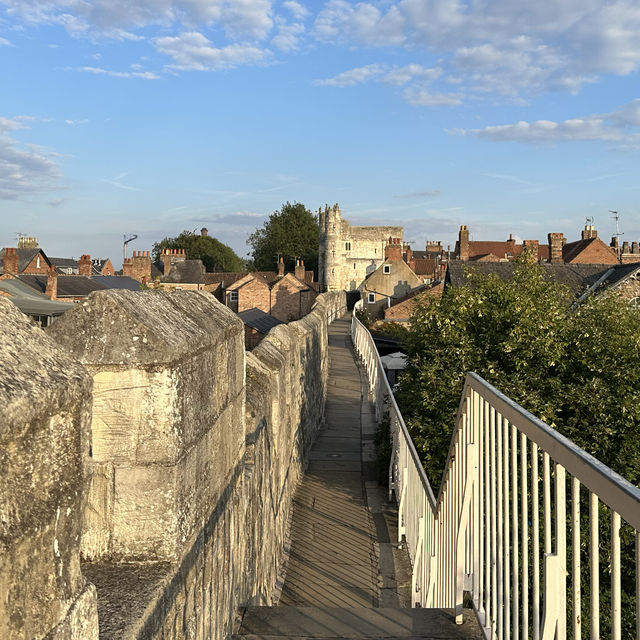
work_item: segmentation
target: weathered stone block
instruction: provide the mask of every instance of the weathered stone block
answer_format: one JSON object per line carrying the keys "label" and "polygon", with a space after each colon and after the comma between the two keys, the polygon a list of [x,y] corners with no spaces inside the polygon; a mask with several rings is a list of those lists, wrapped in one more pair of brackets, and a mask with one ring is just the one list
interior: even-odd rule
{"label": "weathered stone block", "polygon": [[108,489],[100,479],[92,489],[82,550],[88,558],[176,560],[202,525],[244,452],[244,335],[242,322],[208,292],[111,291],[93,294],[49,328],[50,335],[87,366],[95,379],[92,431],[92,455],[96,463],[114,465],[113,507],[109,509]]}
{"label": "weathered stone block", "polygon": [[3,419],[0,431],[0,594],[0,637],[9,640],[44,636],[78,638],[79,628],[83,627],[84,639],[97,638],[97,615],[95,591],[87,587],[79,566],[79,544],[85,498],[83,457],[88,453],[91,380],[82,366],[65,353],[9,301],[0,298],[0,405],[3,409]]}

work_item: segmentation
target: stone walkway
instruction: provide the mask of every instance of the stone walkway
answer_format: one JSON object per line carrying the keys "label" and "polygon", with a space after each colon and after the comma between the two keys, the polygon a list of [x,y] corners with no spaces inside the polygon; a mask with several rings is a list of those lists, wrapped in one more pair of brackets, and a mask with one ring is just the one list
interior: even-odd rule
{"label": "stone walkway", "polygon": [[337,320],[330,326],[330,371],[325,424],[312,449],[308,468],[295,496],[291,534],[291,549],[286,576],[279,604],[287,606],[378,607],[379,594],[376,532],[371,514],[366,505],[362,469],[361,404],[361,379],[350,345],[347,320]]}
{"label": "stone walkway", "polygon": [[402,608],[410,606],[410,567],[405,550],[398,550],[394,508],[386,501],[386,491],[375,482],[374,447],[375,422],[371,404],[364,398],[361,374],[354,355],[349,334],[350,320],[336,320],[330,327],[329,344],[330,370],[325,424],[312,449],[308,468],[295,496],[292,521],[290,555],[279,605],[274,607],[249,607],[243,610],[240,624],[233,640],[273,640],[395,638],[452,638],[478,639],[482,636],[474,619],[466,616],[465,624],[458,626],[447,613],[439,610]]}

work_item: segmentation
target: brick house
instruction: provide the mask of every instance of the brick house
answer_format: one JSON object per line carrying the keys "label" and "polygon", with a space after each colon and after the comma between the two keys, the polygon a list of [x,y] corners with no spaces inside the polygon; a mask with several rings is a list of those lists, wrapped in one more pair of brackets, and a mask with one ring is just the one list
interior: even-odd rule
{"label": "brick house", "polygon": [[225,304],[238,313],[253,309],[257,309],[265,313],[269,314],[283,322],[287,322],[300,318],[309,313],[317,295],[315,287],[305,280],[306,274],[303,261],[298,259],[294,273],[284,273],[284,264],[281,259],[278,266],[278,273],[269,278],[269,274],[257,273],[248,273],[225,288]]}
{"label": "brick house", "polygon": [[389,238],[385,250],[385,259],[376,270],[369,274],[359,287],[363,302],[363,309],[377,317],[382,317],[384,308],[392,305],[394,301],[399,301],[406,298],[411,292],[424,287],[424,283],[403,259],[403,246],[401,238]]}
{"label": "brick house", "polygon": [[46,255],[43,250],[38,247],[32,248],[3,248],[0,252],[0,256],[3,266],[3,273],[7,273],[15,275],[22,274],[38,274],[46,276],[52,265],[51,261]]}
{"label": "brick house", "polygon": [[640,250],[637,243],[633,243],[630,248],[628,243],[624,243],[622,248],[618,247],[617,238],[613,238],[610,246],[602,241],[593,225],[586,225],[582,231],[580,240],[568,243],[562,233],[548,233],[548,244],[540,244],[538,240],[525,240],[519,245],[511,234],[507,241],[470,241],[469,230],[466,225],[461,225],[454,252],[454,259],[466,262],[512,262],[524,251],[530,251],[539,263],[564,264],[617,264],[621,262],[640,262]]}
{"label": "brick house", "polygon": [[444,282],[437,282],[432,286],[422,289],[417,289],[410,293],[402,300],[395,302],[391,306],[384,308],[383,315],[385,322],[394,322],[408,327],[410,324],[410,318],[416,303],[431,299],[436,300],[441,297],[444,289]]}

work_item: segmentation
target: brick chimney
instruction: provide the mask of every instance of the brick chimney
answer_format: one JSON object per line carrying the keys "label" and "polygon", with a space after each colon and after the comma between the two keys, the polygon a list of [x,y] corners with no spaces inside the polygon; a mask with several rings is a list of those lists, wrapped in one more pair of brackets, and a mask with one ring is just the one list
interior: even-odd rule
{"label": "brick chimney", "polygon": [[388,242],[385,248],[385,260],[400,261],[402,260],[402,242],[400,238],[395,238],[389,237]]}
{"label": "brick chimney", "polygon": [[585,227],[581,235],[581,239],[584,240],[595,238],[597,238],[597,231],[593,225],[585,225]]}
{"label": "brick chimney", "polygon": [[91,258],[89,254],[83,254],[80,258],[78,265],[78,271],[79,275],[84,276],[91,277],[92,273],[92,263]]}
{"label": "brick chimney", "polygon": [[618,236],[613,236],[611,239],[610,247],[616,251],[617,253],[619,249],[619,240]]}
{"label": "brick chimney", "polygon": [[203,237],[207,237],[208,235],[208,229],[204,227],[201,230],[201,236]]}
{"label": "brick chimney", "polygon": [[405,260],[409,267],[413,270],[415,270],[415,261],[413,258],[413,253],[410,245],[406,245],[405,254]]}
{"label": "brick chimney", "polygon": [[10,273],[8,274],[18,275],[18,257],[17,252],[15,247],[5,248],[3,268],[5,274]]}
{"label": "brick chimney", "polygon": [[639,247],[639,243],[637,241],[633,241],[632,244],[631,252],[632,254],[636,254],[640,253]]}
{"label": "brick chimney", "polygon": [[458,259],[464,261],[468,261],[469,257],[469,231],[467,225],[461,225],[459,232],[459,237],[458,244],[459,252]]}
{"label": "brick chimney", "polygon": [[548,237],[550,257],[550,262],[554,264],[562,264],[563,262],[562,249],[566,241],[562,233],[549,233]]}
{"label": "brick chimney", "polygon": [[285,267],[284,264],[283,259],[284,258],[280,257],[277,266],[277,272],[278,276],[283,276],[285,271]]}
{"label": "brick chimney", "polygon": [[630,253],[630,246],[628,241],[624,241],[622,247],[622,254],[626,254]]}
{"label": "brick chimney", "polygon": [[150,282],[151,278],[151,260],[149,251],[134,251],[132,259],[131,277],[143,284]]}
{"label": "brick chimney", "polygon": [[295,277],[304,282],[305,280],[305,268],[303,260],[297,260],[294,272]]}
{"label": "brick chimney", "polygon": [[57,297],[57,288],[58,274],[56,270],[53,264],[47,274],[47,278],[45,294],[48,297],[53,301],[55,301]]}
{"label": "brick chimney", "polygon": [[123,276],[132,277],[132,267],[133,267],[131,258],[125,258],[123,262],[122,268]]}

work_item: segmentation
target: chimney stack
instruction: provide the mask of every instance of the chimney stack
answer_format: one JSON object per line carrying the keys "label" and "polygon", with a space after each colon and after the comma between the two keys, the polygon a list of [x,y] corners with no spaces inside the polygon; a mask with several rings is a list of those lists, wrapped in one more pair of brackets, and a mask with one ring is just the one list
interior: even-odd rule
{"label": "chimney stack", "polygon": [[550,262],[554,264],[561,264],[564,262],[562,252],[563,247],[565,243],[565,239],[563,233],[549,233],[548,236],[550,256]]}
{"label": "chimney stack", "polygon": [[58,275],[54,265],[53,264],[47,274],[47,278],[45,294],[48,297],[53,301],[55,301],[57,297],[57,285]]}
{"label": "chimney stack", "polygon": [[630,248],[629,243],[628,241],[624,241],[622,247],[622,254],[629,254],[630,252]]}
{"label": "chimney stack", "polygon": [[585,225],[585,227],[581,235],[581,239],[584,240],[595,238],[597,238],[597,231],[593,225]]}
{"label": "chimney stack", "polygon": [[633,241],[635,242],[632,242],[632,248],[631,250],[632,254],[636,254],[640,253],[639,247],[639,243],[637,241]]}
{"label": "chimney stack", "polygon": [[462,225],[459,230],[458,251],[458,259],[462,261],[468,261],[469,257],[469,231],[467,225]]}
{"label": "chimney stack", "polygon": [[125,258],[123,262],[122,268],[123,276],[132,277],[132,259],[130,258]]}
{"label": "chimney stack", "polygon": [[208,229],[204,227],[201,230],[201,236],[203,237],[207,237],[208,235]]}
{"label": "chimney stack", "polygon": [[131,277],[143,284],[150,282],[151,278],[151,260],[149,251],[134,251],[133,253],[131,271]]}
{"label": "chimney stack", "polygon": [[5,274],[18,275],[18,257],[16,248],[11,247],[5,249],[3,268]]}
{"label": "chimney stack", "polygon": [[90,255],[84,253],[80,258],[78,265],[78,273],[82,276],[91,277],[92,273],[92,263]]}
{"label": "chimney stack", "polygon": [[524,240],[523,242],[524,250],[528,252],[537,262],[539,253],[539,240]]}
{"label": "chimney stack", "polygon": [[393,261],[402,261],[402,242],[400,238],[395,238],[389,237],[387,245],[385,248],[385,259]]}
{"label": "chimney stack", "polygon": [[277,272],[278,276],[283,276],[285,271],[285,267],[284,264],[282,256],[281,258],[280,256],[277,267]]}
{"label": "chimney stack", "polygon": [[296,261],[296,264],[294,272],[295,277],[302,281],[306,280],[305,279],[305,268],[304,263],[302,259]]}

